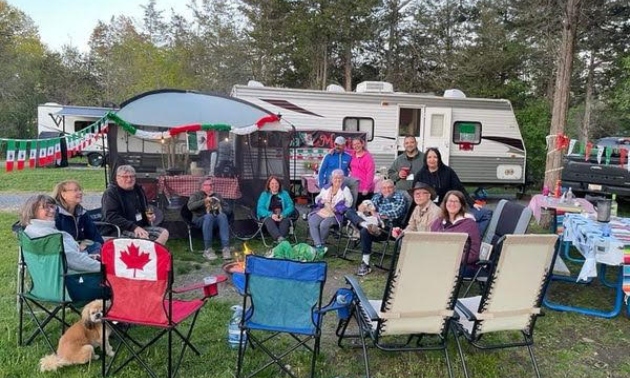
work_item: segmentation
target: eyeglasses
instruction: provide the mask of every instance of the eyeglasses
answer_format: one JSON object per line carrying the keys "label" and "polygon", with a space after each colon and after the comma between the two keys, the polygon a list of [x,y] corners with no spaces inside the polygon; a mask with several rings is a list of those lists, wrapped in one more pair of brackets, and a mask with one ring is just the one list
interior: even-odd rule
{"label": "eyeglasses", "polygon": [[82,192],[82,189],[80,188],[74,188],[70,189],[64,189],[64,192]]}
{"label": "eyeglasses", "polygon": [[451,203],[460,204],[460,201],[457,199],[450,199],[446,201],[448,202],[446,203]]}
{"label": "eyeglasses", "polygon": [[135,175],[120,175],[116,176],[124,179],[133,179],[137,176]]}
{"label": "eyeglasses", "polygon": [[422,195],[429,196],[430,194],[430,193],[423,190],[416,190],[418,191],[414,192],[414,195]]}
{"label": "eyeglasses", "polygon": [[43,204],[42,203],[41,208],[49,212],[55,212],[57,209],[57,205],[53,204]]}

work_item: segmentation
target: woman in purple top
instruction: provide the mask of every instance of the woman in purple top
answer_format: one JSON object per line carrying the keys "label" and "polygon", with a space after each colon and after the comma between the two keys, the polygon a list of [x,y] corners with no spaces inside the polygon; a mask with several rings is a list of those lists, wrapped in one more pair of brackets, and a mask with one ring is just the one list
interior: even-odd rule
{"label": "woman in purple top", "polygon": [[351,153],[352,159],[350,163],[350,176],[359,179],[358,194],[355,204],[357,205],[366,199],[371,199],[374,192],[374,187],[375,165],[374,160],[370,152],[365,149],[365,141],[360,138],[354,138],[352,141],[352,147],[353,149]]}
{"label": "woman in purple top", "polygon": [[431,226],[431,231],[438,232],[467,233],[468,237],[463,251],[466,256],[467,252],[467,264],[464,273],[464,277],[473,277],[478,267],[474,264],[478,261],[481,242],[481,237],[475,220],[473,216],[466,213],[467,205],[465,196],[462,192],[455,190],[451,190],[445,195],[441,205],[442,213],[441,218],[436,219]]}

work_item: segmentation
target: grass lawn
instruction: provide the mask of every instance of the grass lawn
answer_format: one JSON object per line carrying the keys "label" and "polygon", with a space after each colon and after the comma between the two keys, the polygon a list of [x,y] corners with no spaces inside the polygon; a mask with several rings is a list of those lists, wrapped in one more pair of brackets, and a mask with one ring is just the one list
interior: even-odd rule
{"label": "grass lawn", "polygon": [[[630,322],[625,314],[615,319],[608,320],[580,315],[546,311],[546,316],[539,319],[536,326],[534,350],[543,376],[552,378],[569,377],[630,377],[630,366],[624,353],[630,349]],[[17,347],[16,278],[17,242],[9,227],[16,219],[16,214],[0,212],[0,257],[0,275],[4,283],[0,288],[0,323],[2,330],[0,337],[0,377],[30,377],[38,375],[38,360],[49,352],[44,342],[39,339],[30,346]],[[180,373],[181,377],[211,377],[224,378],[235,377],[237,353],[229,348],[227,342],[227,326],[231,314],[229,307],[242,301],[228,283],[220,286],[220,297],[211,299],[201,311],[193,338],[202,355],[198,357],[187,352]],[[440,352],[386,353],[372,348],[369,352],[373,378],[424,377],[447,377],[445,362]],[[66,169],[46,169],[8,173],[0,170],[0,192],[38,191],[49,192],[57,181],[71,178],[79,180],[87,191],[102,191],[104,187],[103,169]],[[464,350],[471,377],[495,378],[512,377],[533,377],[534,373],[525,350],[518,349],[503,351],[479,351],[464,343]],[[317,364],[317,376],[324,378],[346,377],[351,378],[364,376],[361,349],[339,349],[334,336],[337,315],[329,314],[325,318],[320,359]],[[190,254],[186,239],[170,240],[168,246],[174,255],[176,282],[181,283],[196,281],[207,275],[221,273],[220,261],[209,263],[202,258],[200,253]],[[570,296],[573,303],[606,306],[612,302],[612,296],[602,285],[594,284],[584,287],[554,284],[552,291],[553,298],[562,300]],[[337,287],[344,286],[343,276],[356,272],[357,263],[328,257],[329,269],[325,301]],[[67,367],[56,373],[47,373],[52,377],[100,377],[100,362],[87,365]],[[386,272],[377,270],[361,281],[371,298],[381,298],[386,277]],[[157,365],[164,362],[164,344],[159,344],[149,351],[149,361]],[[142,377],[147,376],[137,365],[133,364],[121,371],[118,377]],[[290,362],[293,368],[303,376],[308,366],[308,357],[302,355]],[[449,351],[456,369],[456,376],[463,376],[452,340]],[[260,377],[281,377],[277,370],[270,369]],[[257,251],[264,250],[259,242],[252,242],[251,246]],[[545,232],[533,224],[529,232]],[[306,235],[301,221],[300,235]],[[196,240],[197,248],[201,249],[201,242]],[[628,209],[620,209],[625,215]],[[142,329],[131,329],[138,333]]]}

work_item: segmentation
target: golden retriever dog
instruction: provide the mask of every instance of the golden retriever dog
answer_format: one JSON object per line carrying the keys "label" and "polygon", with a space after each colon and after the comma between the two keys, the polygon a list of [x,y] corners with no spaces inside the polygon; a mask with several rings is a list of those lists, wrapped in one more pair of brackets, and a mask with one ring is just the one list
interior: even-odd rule
{"label": "golden retriever dog", "polygon": [[44,357],[40,360],[40,371],[54,371],[61,367],[76,364],[83,364],[99,358],[99,355],[95,353],[95,347],[102,347],[102,332],[105,331],[106,335],[106,341],[105,350],[108,356],[113,356],[114,352],[108,340],[111,331],[103,325],[101,319],[103,315],[103,301],[99,299],[89,303],[83,308],[80,321],[72,325],[62,336],[59,341],[56,354],[51,354]]}

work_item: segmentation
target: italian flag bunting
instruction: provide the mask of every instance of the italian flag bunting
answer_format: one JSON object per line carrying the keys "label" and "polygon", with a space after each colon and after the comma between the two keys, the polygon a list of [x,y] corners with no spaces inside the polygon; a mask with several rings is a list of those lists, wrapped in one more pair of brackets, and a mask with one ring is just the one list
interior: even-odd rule
{"label": "italian flag bunting", "polygon": [[54,154],[57,164],[60,164],[61,162],[62,155],[61,152],[61,140],[62,139],[58,138],[55,143],[54,150]]}
{"label": "italian flag bunting", "polygon": [[18,146],[17,165],[17,169],[19,170],[23,170],[26,158],[26,154],[27,142],[26,140],[20,140]]}
{"label": "italian flag bunting", "polygon": [[37,141],[33,139],[30,143],[29,158],[29,168],[33,169],[34,168],[35,168],[38,150],[37,149]]}
{"label": "italian flag bunting", "polygon": [[9,172],[13,170],[14,163],[15,157],[15,151],[16,147],[15,140],[8,140],[7,143],[7,151],[5,167],[6,167],[6,171]]}
{"label": "italian flag bunting", "polygon": [[46,162],[46,165],[53,163],[55,154],[55,139],[49,139],[47,142]]}

